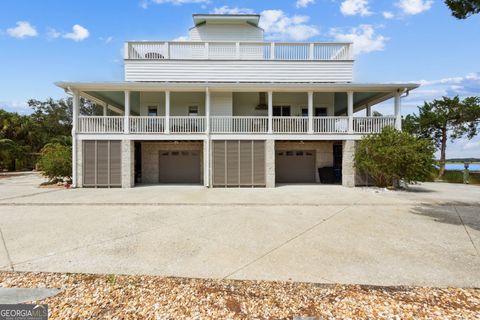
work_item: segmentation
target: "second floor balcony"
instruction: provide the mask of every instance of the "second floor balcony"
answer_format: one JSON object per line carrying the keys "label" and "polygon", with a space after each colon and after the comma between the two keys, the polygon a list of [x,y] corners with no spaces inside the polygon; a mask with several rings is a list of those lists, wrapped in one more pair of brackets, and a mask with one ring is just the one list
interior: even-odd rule
{"label": "second floor balcony", "polygon": [[392,116],[382,117],[353,117],[351,122],[348,116],[303,117],[291,116],[235,116],[212,116],[208,118],[204,116],[174,116],[170,117],[160,116],[131,116],[127,118],[123,116],[79,116],[78,121],[78,133],[113,134],[125,133],[130,134],[204,134],[208,133],[215,134],[278,134],[362,134],[377,133],[386,127],[395,127],[396,118]]}

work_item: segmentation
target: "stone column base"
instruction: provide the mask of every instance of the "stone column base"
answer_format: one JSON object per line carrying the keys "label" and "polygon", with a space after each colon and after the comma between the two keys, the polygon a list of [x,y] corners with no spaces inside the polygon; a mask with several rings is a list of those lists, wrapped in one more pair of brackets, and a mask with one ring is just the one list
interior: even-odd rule
{"label": "stone column base", "polygon": [[343,143],[342,169],[342,185],[346,187],[355,187],[355,182],[356,174],[354,166],[355,144],[355,140],[344,140]]}
{"label": "stone column base", "polygon": [[266,140],[265,143],[265,154],[266,152],[265,160],[266,164],[265,162],[266,187],[269,188],[274,188],[275,186],[275,140]]}
{"label": "stone column base", "polygon": [[135,183],[134,170],[134,141],[130,140],[122,140],[121,145],[121,174],[122,188],[129,188],[133,187]]}

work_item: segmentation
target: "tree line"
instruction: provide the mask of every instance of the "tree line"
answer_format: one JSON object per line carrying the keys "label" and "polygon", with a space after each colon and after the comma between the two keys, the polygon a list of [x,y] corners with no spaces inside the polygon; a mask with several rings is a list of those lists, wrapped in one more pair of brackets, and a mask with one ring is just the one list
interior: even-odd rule
{"label": "tree line", "polygon": [[[0,170],[14,170],[33,169],[44,147],[49,144],[58,144],[71,147],[72,114],[73,106],[72,97],[64,99],[57,100],[49,99],[43,101],[32,99],[28,101],[28,107],[32,110],[31,114],[25,115],[21,115],[15,112],[10,112],[0,109]],[[100,115],[103,111],[93,103],[82,99],[80,105],[80,113],[86,115]]]}

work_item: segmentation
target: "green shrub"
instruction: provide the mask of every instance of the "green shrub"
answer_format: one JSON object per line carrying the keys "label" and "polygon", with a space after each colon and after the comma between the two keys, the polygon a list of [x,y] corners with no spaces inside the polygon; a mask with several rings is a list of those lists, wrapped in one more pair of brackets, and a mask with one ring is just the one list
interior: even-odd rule
{"label": "green shrub", "polygon": [[[463,171],[445,171],[444,175],[441,179],[441,181],[443,181],[451,183],[463,183],[463,178],[464,174]],[[470,172],[469,175],[469,183],[472,184],[480,184],[480,173],[476,172]]]}
{"label": "green shrub", "polygon": [[430,180],[432,175],[434,146],[430,139],[417,138],[408,133],[399,131],[392,128],[385,128],[381,133],[369,135],[363,138],[358,144],[355,155],[355,165],[358,170],[368,173],[379,187],[395,186],[398,181],[403,180],[407,183],[411,183]]}
{"label": "green shrub", "polygon": [[39,161],[39,165],[43,175],[47,177],[51,180],[58,178],[71,177],[72,169],[72,148],[69,146],[57,143],[52,143],[44,146],[41,151],[41,156]]}

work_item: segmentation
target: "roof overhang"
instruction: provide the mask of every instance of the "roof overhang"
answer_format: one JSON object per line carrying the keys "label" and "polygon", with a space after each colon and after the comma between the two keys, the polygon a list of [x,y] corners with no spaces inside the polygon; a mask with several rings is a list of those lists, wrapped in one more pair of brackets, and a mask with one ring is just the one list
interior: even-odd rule
{"label": "roof overhang", "polygon": [[124,91],[128,90],[133,91],[163,91],[167,90],[176,91],[204,91],[208,88],[212,91],[229,91],[238,92],[261,91],[288,92],[305,92],[309,91],[322,92],[346,92],[350,91],[359,92],[368,92],[389,93],[410,91],[419,87],[419,84],[413,83],[389,83],[385,84],[371,83],[244,83],[222,82],[131,82],[126,81],[122,82],[56,82],[55,84],[59,87],[69,91]]}
{"label": "roof overhang", "polygon": [[194,14],[192,15],[195,26],[205,23],[233,24],[243,23],[247,23],[258,27],[259,22],[260,18],[260,15],[254,14]]}

